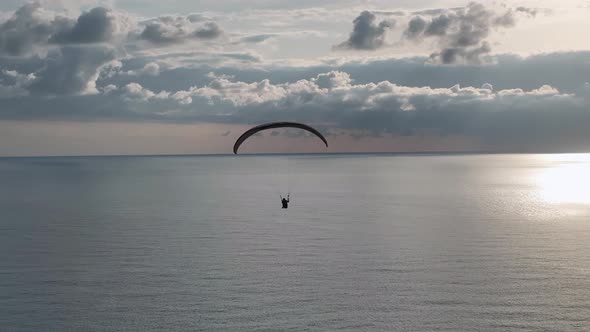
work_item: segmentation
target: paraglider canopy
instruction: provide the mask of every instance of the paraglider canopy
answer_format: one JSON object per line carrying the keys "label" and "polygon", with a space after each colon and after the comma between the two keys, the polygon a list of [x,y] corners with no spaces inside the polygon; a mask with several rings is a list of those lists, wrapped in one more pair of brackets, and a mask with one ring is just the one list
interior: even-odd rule
{"label": "paraglider canopy", "polygon": [[253,135],[260,131],[277,128],[297,128],[305,130],[310,132],[322,140],[328,148],[328,143],[325,137],[317,130],[307,125],[301,123],[293,122],[274,122],[256,126],[248,130],[241,135],[237,140],[234,145],[233,150],[234,154],[237,154],[239,148],[243,142]]}

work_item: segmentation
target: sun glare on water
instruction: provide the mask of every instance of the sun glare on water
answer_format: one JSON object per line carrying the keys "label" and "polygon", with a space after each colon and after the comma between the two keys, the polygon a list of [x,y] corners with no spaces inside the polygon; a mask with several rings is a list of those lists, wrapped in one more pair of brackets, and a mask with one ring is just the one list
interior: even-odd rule
{"label": "sun glare on water", "polygon": [[565,154],[561,155],[544,155],[542,161],[548,164],[533,175],[533,181],[538,188],[539,194],[542,199],[548,203],[563,204],[586,204],[590,205],[590,154]]}

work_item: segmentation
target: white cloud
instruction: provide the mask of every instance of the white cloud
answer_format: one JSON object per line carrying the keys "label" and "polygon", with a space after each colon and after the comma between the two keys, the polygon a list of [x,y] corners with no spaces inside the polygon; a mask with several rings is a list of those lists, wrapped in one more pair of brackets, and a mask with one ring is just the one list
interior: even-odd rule
{"label": "white cloud", "polygon": [[148,76],[158,76],[160,73],[160,66],[158,63],[154,62],[150,62],[146,64],[141,68],[137,70],[131,70],[124,72],[119,72],[122,74],[133,76],[147,75]]}
{"label": "white cloud", "polygon": [[493,85],[489,83],[485,83],[482,85],[482,89],[484,89],[488,90],[493,91]]}
{"label": "white cloud", "polygon": [[156,93],[150,90],[145,88],[138,83],[133,82],[126,85],[123,89],[123,98],[128,100],[132,100],[147,101],[151,99],[166,99],[170,96],[170,92],[163,91]]}
{"label": "white cloud", "polygon": [[321,89],[330,89],[338,87],[349,87],[352,81],[352,80],[349,74],[344,72],[338,71],[330,71],[332,72],[320,74],[316,77],[311,80],[314,83]]}
{"label": "white cloud", "polygon": [[188,97],[200,97],[212,101],[228,102],[237,107],[265,104],[266,107],[273,107],[279,110],[296,110],[304,108],[330,109],[345,106],[349,109],[355,109],[359,111],[374,110],[385,110],[414,109],[418,107],[438,103],[444,105],[494,102],[499,104],[490,108],[499,109],[509,103],[524,100],[531,104],[537,104],[552,98],[571,96],[567,94],[562,94],[555,88],[547,85],[528,91],[520,89],[507,89],[494,91],[489,83],[480,88],[468,87],[463,88],[457,84],[449,88],[416,87],[400,86],[388,81],[354,85],[348,73],[336,71],[326,73],[320,74],[314,78],[301,80],[291,83],[273,84],[268,79],[252,83],[231,80],[224,77],[216,77],[207,85],[173,93],[174,99],[186,102]]}
{"label": "white cloud", "polygon": [[110,94],[118,90],[118,88],[117,86],[113,84],[110,84],[100,89],[103,94]]}

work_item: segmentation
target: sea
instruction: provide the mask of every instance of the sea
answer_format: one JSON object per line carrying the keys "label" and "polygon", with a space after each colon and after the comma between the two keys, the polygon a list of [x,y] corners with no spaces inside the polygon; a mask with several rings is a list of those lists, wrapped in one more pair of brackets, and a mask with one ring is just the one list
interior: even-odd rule
{"label": "sea", "polygon": [[[0,331],[590,331],[590,154],[340,154],[324,155],[155,156],[0,158]],[[281,209],[280,195],[290,194],[289,209]]]}

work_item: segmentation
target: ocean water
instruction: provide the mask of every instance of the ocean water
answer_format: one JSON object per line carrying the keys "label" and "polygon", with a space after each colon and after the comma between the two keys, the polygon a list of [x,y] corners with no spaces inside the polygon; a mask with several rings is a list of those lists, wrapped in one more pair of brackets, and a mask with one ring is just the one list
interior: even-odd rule
{"label": "ocean water", "polygon": [[[186,331],[231,330],[458,331],[590,331],[590,155],[303,155],[292,156],[0,158],[0,331]],[[278,195],[291,191],[291,207],[283,211]]]}

